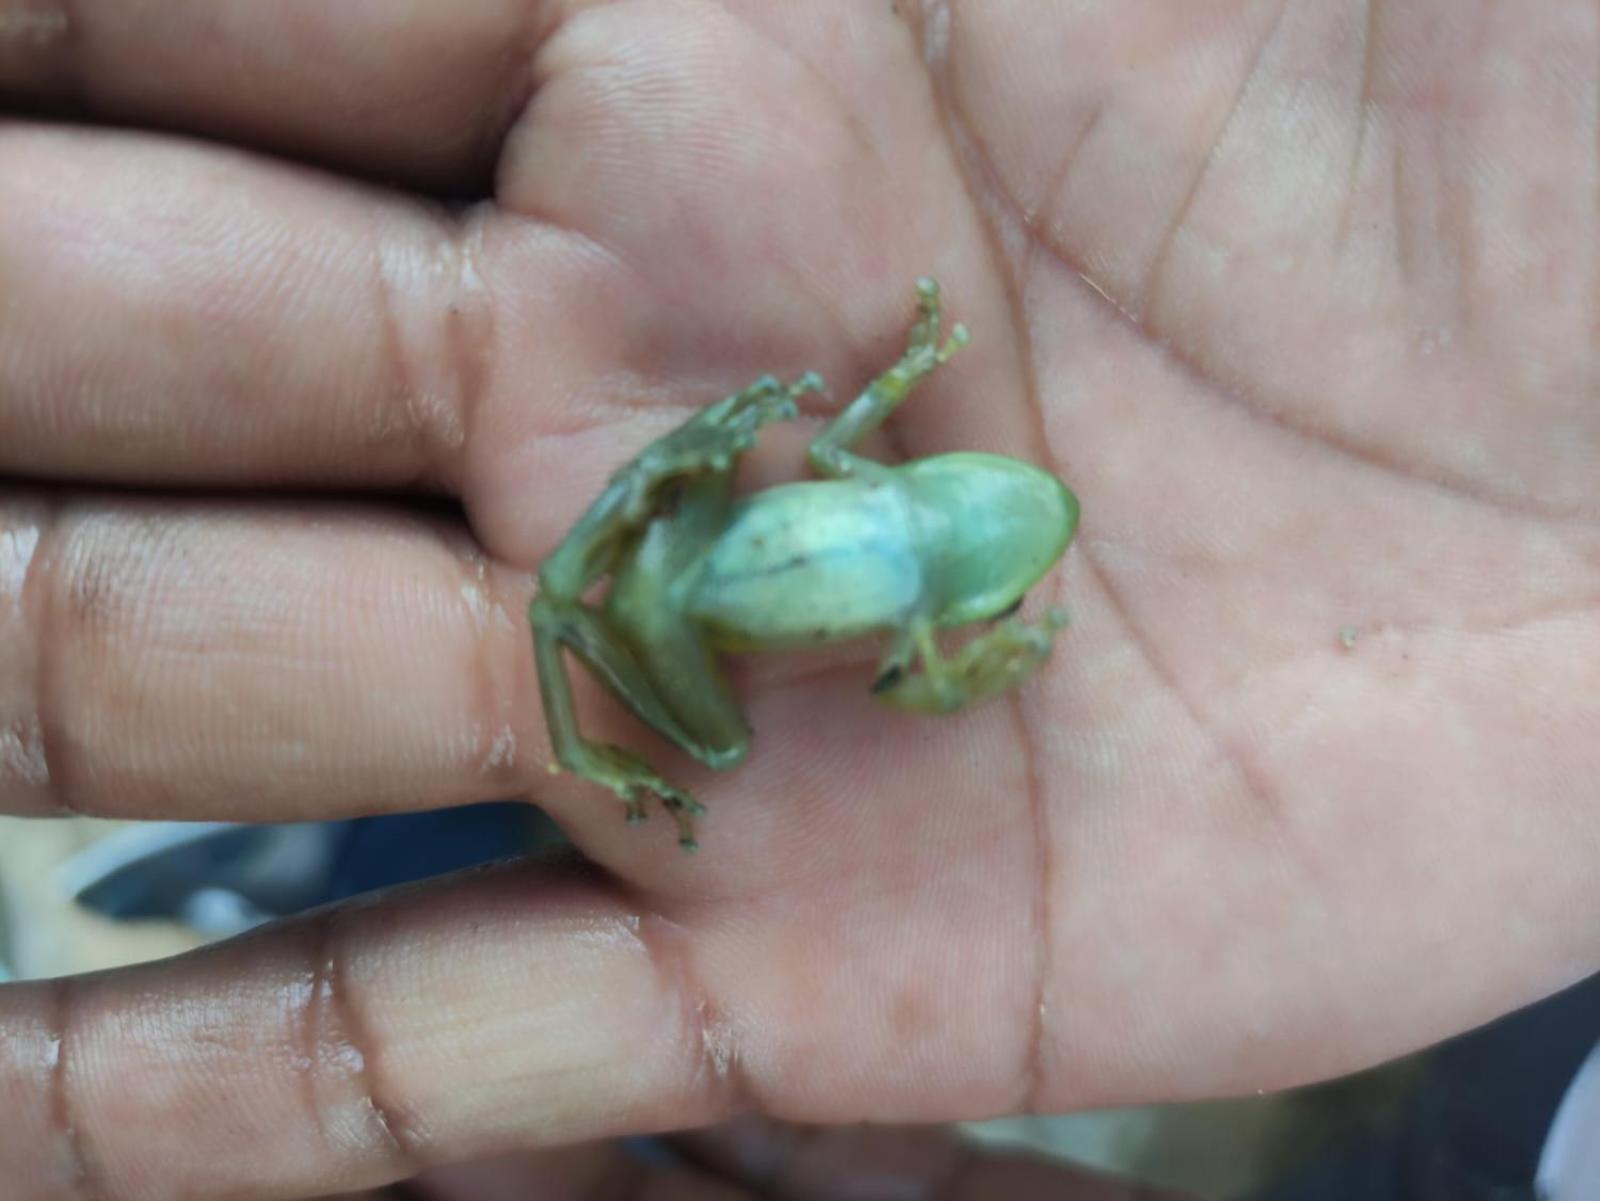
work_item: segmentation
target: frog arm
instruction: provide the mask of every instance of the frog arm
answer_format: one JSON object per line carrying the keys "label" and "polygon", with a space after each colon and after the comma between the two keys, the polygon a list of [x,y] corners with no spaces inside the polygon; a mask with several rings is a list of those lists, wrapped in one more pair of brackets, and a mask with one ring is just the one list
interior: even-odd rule
{"label": "frog arm", "polygon": [[806,392],[822,390],[822,380],[814,373],[807,373],[786,387],[769,375],[694,414],[675,430],[652,443],[619,471],[539,569],[540,592],[575,600],[612,569],[623,547],[660,511],[664,502],[663,484],[692,475],[730,475],[738,456],[753,445],[757,431],[768,422],[796,417],[795,398]]}
{"label": "frog arm", "polygon": [[939,286],[933,279],[924,278],[916,281],[918,316],[911,328],[906,351],[893,366],[873,380],[851,404],[824,428],[808,448],[809,463],[818,474],[830,478],[842,478],[883,468],[849,451],[883,423],[906,398],[916,383],[945,361],[968,340],[967,328],[957,323],[942,346],[938,340],[941,320]]}
{"label": "frog arm", "polygon": [[[972,639],[947,658],[938,646],[931,618],[914,618],[891,642],[871,690],[886,703],[896,708],[925,713],[947,713],[1022,684],[1049,655],[1054,634],[1067,623],[1064,613],[1053,610],[1037,624],[1006,617]],[[921,672],[910,672],[912,659],[921,659]]]}

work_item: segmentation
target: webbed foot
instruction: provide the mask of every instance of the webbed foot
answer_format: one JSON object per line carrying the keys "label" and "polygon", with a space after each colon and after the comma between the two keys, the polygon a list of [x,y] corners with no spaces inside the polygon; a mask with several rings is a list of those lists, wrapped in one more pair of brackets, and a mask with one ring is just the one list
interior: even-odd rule
{"label": "webbed foot", "polygon": [[625,748],[611,744],[587,743],[582,750],[582,757],[567,765],[575,774],[607,788],[623,802],[626,822],[636,824],[647,819],[645,796],[655,796],[677,824],[679,845],[686,851],[698,850],[692,818],[705,813],[705,809],[686,792],[669,783],[643,758]]}

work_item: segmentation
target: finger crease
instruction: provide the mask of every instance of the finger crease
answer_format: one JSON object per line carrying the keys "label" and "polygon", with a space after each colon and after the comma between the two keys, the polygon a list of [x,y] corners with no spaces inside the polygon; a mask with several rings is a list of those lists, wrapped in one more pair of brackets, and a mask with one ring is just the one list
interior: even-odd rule
{"label": "finger crease", "polygon": [[422,483],[446,483],[457,476],[461,445],[460,396],[441,397],[426,368],[443,352],[449,370],[450,329],[448,319],[436,337],[419,340],[406,332],[406,317],[415,304],[405,305],[417,285],[406,282],[419,275],[430,282],[439,278],[438,262],[419,270],[419,259],[437,255],[445,267],[445,314],[453,312],[458,303],[454,282],[460,270],[454,262],[456,239],[453,233],[421,252],[392,246],[380,238],[374,240],[371,253],[373,306],[381,327],[380,355],[389,379],[389,388],[377,397],[376,442],[402,446],[407,464]]}
{"label": "finger crease", "polygon": [[503,632],[507,625],[526,632],[520,620],[511,618],[485,556],[473,548],[462,554],[462,578],[459,592],[473,633],[471,673],[474,698],[475,770],[509,795],[521,786],[515,716],[525,710],[517,695],[518,659],[506,656]]}
{"label": "finger crease", "polygon": [[444,482],[459,491],[460,460],[463,450],[470,445],[476,415],[489,384],[496,340],[495,309],[479,267],[484,229],[494,210],[492,205],[482,205],[451,222],[443,252],[452,267],[444,317],[444,339],[454,387],[452,443]]}
{"label": "finger crease", "polygon": [[744,1067],[742,1052],[734,1023],[706,993],[684,948],[681,929],[663,917],[647,917],[637,922],[636,935],[651,961],[663,991],[677,1000],[683,1025],[696,1065],[688,1080],[687,1091],[704,1096],[716,1117],[762,1109]]}
{"label": "finger crease", "polygon": [[60,1151],[68,1194],[77,1201],[98,1201],[104,1194],[99,1182],[100,1175],[88,1150],[72,1098],[70,1075],[72,1068],[68,1036],[72,1025],[77,985],[72,978],[64,978],[55,983],[53,1001],[54,1018],[50,1035],[49,1123]]}
{"label": "finger crease", "polygon": [[317,919],[302,1024],[302,1065],[307,1107],[326,1145],[340,1158],[347,1158],[353,1146],[360,1153],[385,1160],[396,1176],[412,1176],[427,1166],[420,1154],[420,1141],[389,1102],[365,1021],[351,999],[344,958],[338,949],[335,927],[339,915],[330,913]]}
{"label": "finger crease", "polygon": [[60,603],[59,570],[62,521],[60,507],[52,504],[43,520],[38,543],[24,570],[21,592],[21,612],[35,615],[34,719],[39,767],[48,795],[62,815],[80,812],[67,767],[70,760],[61,691],[65,637],[62,610],[71,608]]}
{"label": "finger crease", "polygon": [[430,478],[436,469],[433,441],[410,361],[408,341],[402,334],[398,310],[397,287],[392,277],[385,246],[381,241],[374,241],[372,255],[374,307],[382,328],[382,355],[392,382],[387,394],[380,396],[379,403],[383,410],[378,416],[379,438],[386,442],[398,416],[419,477]]}

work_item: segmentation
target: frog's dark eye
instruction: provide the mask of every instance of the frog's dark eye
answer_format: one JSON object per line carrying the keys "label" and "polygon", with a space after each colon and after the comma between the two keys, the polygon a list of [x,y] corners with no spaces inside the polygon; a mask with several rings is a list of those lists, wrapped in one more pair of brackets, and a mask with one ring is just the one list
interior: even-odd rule
{"label": "frog's dark eye", "polygon": [[1014,616],[1021,608],[1024,602],[1025,597],[1020,597],[1004,610],[998,613],[994,616],[994,620],[999,621]]}
{"label": "frog's dark eye", "polygon": [[889,667],[873,681],[870,690],[873,694],[880,694],[898,684],[904,675],[904,668],[900,665],[896,664]]}

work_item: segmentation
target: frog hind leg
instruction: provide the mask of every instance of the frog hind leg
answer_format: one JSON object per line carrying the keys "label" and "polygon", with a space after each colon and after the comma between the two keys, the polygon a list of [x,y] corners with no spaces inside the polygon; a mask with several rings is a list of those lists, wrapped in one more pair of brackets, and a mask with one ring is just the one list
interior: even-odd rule
{"label": "frog hind leg", "polygon": [[[565,652],[568,648],[629,708],[668,739],[714,767],[738,761],[744,746],[696,738],[665,702],[654,680],[610,623],[582,602],[585,591],[618,568],[651,527],[664,520],[676,521],[723,503],[736,457],[751,446],[762,424],[794,416],[797,396],[821,388],[821,379],[809,372],[786,387],[768,376],[700,411],[621,468],[539,570],[539,590],[529,609],[541,696],[557,764],[612,791],[624,802],[630,821],[645,816],[641,794],[655,794],[675,819],[683,847],[695,848],[692,817],[702,811],[690,795],[667,782],[640,756],[624,748],[586,740],[579,731]],[[725,730],[708,724],[709,732],[720,737]],[[687,478],[693,481],[682,489],[670,486]],[[680,510],[667,520],[666,510]]]}
{"label": "frog hind leg", "polygon": [[870,382],[866,389],[824,428],[808,448],[809,463],[818,474],[828,478],[847,478],[884,470],[884,466],[851,453],[851,449],[886,420],[907,397],[914,386],[969,341],[966,327],[957,323],[942,344],[939,340],[941,317],[939,285],[933,279],[923,278],[916,283],[918,316],[913,322],[904,354],[893,366]]}
{"label": "frog hind leg", "polygon": [[[1000,620],[947,657],[938,647],[931,620],[916,618],[892,642],[871,690],[892,707],[923,713],[948,713],[1022,684],[1048,657],[1055,633],[1067,623],[1065,615],[1053,609],[1041,622],[1031,623],[1010,617]],[[912,672],[909,666],[913,658],[921,659],[921,671]]]}
{"label": "frog hind leg", "polygon": [[623,803],[630,823],[645,819],[644,795],[654,795],[677,823],[680,843],[686,850],[696,849],[692,818],[704,810],[688,793],[666,781],[643,757],[623,747],[587,740],[579,730],[564,651],[571,650],[608,689],[649,725],[670,740],[689,749],[693,741],[662,702],[656,688],[628,646],[612,634],[606,623],[584,604],[541,595],[535,598],[530,609],[541,696],[557,765],[612,791]]}
{"label": "frog hind leg", "polygon": [[744,760],[749,747],[749,730],[716,655],[693,620],[668,609],[660,609],[648,620],[630,627],[630,636],[647,677],[671,685],[657,693],[662,705],[669,711],[674,728],[668,729],[647,718],[651,725],[698,761],[715,771],[727,771]]}
{"label": "frog hind leg", "polygon": [[[614,575],[604,603],[604,614],[590,617],[599,632],[616,631],[613,659],[627,666],[628,678],[623,680],[613,664],[608,667],[612,692],[656,731],[712,770],[725,771],[743,760],[748,750],[748,729],[704,631],[679,605],[680,580],[697,567],[705,549],[724,530],[731,505],[731,480],[725,475],[698,478],[684,488],[673,511],[654,522],[635,546],[633,553]],[[689,817],[703,811],[684,795],[682,802],[658,791],[679,824],[681,842],[693,846]]]}

